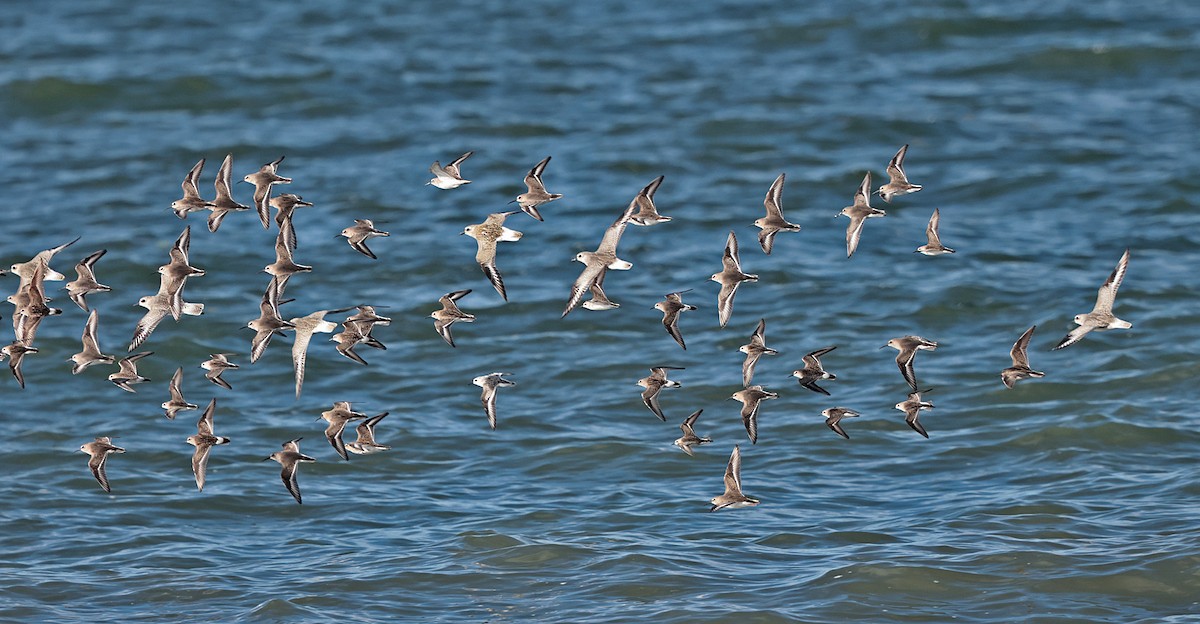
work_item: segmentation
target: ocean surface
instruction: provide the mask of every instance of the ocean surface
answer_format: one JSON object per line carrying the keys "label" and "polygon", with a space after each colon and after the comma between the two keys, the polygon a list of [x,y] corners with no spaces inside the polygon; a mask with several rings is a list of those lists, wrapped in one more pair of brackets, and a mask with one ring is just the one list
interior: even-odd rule
{"label": "ocean surface", "polygon": [[[86,316],[53,281],[46,290],[63,313],[43,322],[22,391],[5,371],[0,386],[0,621],[257,622],[1188,622],[1200,620],[1199,222],[1200,6],[1189,2],[948,1],[909,3],[384,2],[188,3],[62,1],[14,6],[0,15],[0,267],[81,236],[51,264],[72,279],[75,261],[106,248],[95,273],[113,292],[92,295],[103,351],[122,355],[175,237],[192,227],[191,262],[208,272],[188,282],[186,299],[206,304],[203,316],[166,319],[146,343],[136,395],[114,388],[103,365],[69,374]],[[373,332],[388,349],[359,348],[369,367],[342,358],[322,334],[312,342],[303,394],[295,399],[289,337],[277,339],[252,366],[248,345],[275,240],[251,212],[234,213],[211,235],[200,212],[181,222],[168,209],[193,163],[207,158],[199,189],[206,199],[223,156],[234,154],[234,181],[282,155],[288,191],[316,204],[297,211],[298,262],[315,268],[290,280],[283,316],[370,303],[395,321]],[[637,192],[662,174],[656,205],[672,222],[626,231],[618,253],[635,267],[609,273],[604,288],[620,309],[560,316],[579,263]],[[510,298],[505,304],[474,262],[475,242],[458,234],[524,191],[524,172],[547,155],[546,188],[565,197],[542,207],[543,223],[517,213],[506,224],[525,236],[497,253]],[[925,190],[882,203],[887,218],[869,220],[854,258],[845,258],[845,219],[834,219],[869,170],[880,185],[888,159],[907,143],[907,175]],[[391,412],[375,431],[389,452],[342,461],[324,439],[319,414],[341,399],[368,413]],[[197,410],[167,421],[159,406],[179,365],[186,399],[202,406],[217,397],[216,432],[233,442],[213,449],[205,491],[197,492],[189,463]],[[1134,328],[1093,334],[1069,348],[1051,352],[1128,248],[1132,259],[1114,311]],[[775,355],[761,358],[754,380],[780,396],[763,404],[757,445],[749,443],[731,394],[741,388],[741,346],[762,317]],[[908,393],[886,341],[912,333],[941,343],[916,357],[916,373],[935,408],[920,415],[930,439],[913,433],[893,406]],[[743,269],[761,278],[740,288],[728,327],[717,325],[715,274],[730,230],[740,238]],[[766,188],[785,171],[784,213],[804,230],[780,234],[769,257],[756,244]],[[761,506],[708,514],[734,444],[742,447],[742,486]],[[268,455],[296,437],[317,462],[300,468],[301,506],[290,497]],[[478,320],[454,326],[457,349],[441,341],[428,315],[446,291],[473,289],[459,304]],[[99,489],[78,446],[103,434],[128,451],[108,460],[111,495]],[[828,345],[829,397],[805,390],[790,375],[805,353]],[[1001,385],[1013,341],[1036,323],[1029,360],[1046,378]],[[661,393],[665,424],[644,407],[635,382],[661,364],[684,386]],[[685,288],[684,351],[667,335],[653,303]],[[499,428],[489,430],[473,376],[512,372],[498,399]],[[457,190],[427,187],[429,165],[474,149]],[[378,261],[356,253],[337,232],[364,217],[392,235],[369,241]],[[958,253],[934,258],[914,254],[933,208],[940,208],[942,241]],[[232,392],[207,383],[198,364],[214,352],[233,353]],[[714,438],[691,458],[672,445],[684,417],[700,408],[697,433]],[[820,411],[838,405],[859,411],[842,440],[825,426]],[[235,184],[235,197],[250,204],[251,186]]]}

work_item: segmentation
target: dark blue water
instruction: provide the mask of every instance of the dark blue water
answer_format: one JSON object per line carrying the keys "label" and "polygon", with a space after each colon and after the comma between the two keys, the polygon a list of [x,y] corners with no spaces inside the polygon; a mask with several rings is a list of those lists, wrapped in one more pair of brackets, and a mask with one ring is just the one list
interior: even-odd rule
{"label": "dark blue water", "polygon": [[[54,3],[15,7],[0,18],[1,267],[81,235],[52,265],[64,273],[91,250],[108,249],[96,272],[114,291],[93,295],[104,351],[121,354],[179,231],[192,225],[192,263],[209,271],[186,287],[205,315],[165,321],[148,341],[137,395],[113,388],[102,365],[71,377],[68,363],[86,318],[54,281],[46,286],[64,313],[45,322],[24,368],[28,388],[0,382],[0,549],[0,618],[9,621],[408,621],[457,622],[1190,621],[1200,615],[1196,400],[1198,324],[1196,130],[1200,122],[1200,10],[1190,3],[946,2],[916,6],[877,2],[807,6],[778,2],[656,6],[629,2],[408,4],[307,2],[217,7],[132,2]],[[362,303],[384,306],[395,322],[374,332],[388,350],[359,348],[369,367],[341,358],[322,334],[312,343],[303,395],[294,400],[289,338],[280,338],[251,366],[246,321],[256,316],[274,239],[250,212],[233,214],[211,235],[199,214],[181,222],[168,210],[189,167],[204,156],[203,196],[224,154],[233,153],[235,180],[283,154],[291,191],[316,204],[297,213],[298,262],[316,267],[289,282],[284,317]],[[634,194],[657,175],[666,176],[656,201],[671,223],[627,231],[619,251],[635,268],[609,274],[604,288],[621,309],[558,316],[581,266],[570,258],[593,247]],[[545,185],[565,197],[542,208],[544,224],[517,214],[507,224],[526,236],[498,249],[510,301],[502,302],[474,262],[475,243],[457,232],[508,206],[529,166],[550,154]],[[841,210],[867,170],[880,180],[889,157],[907,143],[909,177],[925,189],[887,204],[888,217],[867,222],[859,251],[847,261]],[[196,492],[189,463],[196,411],[168,422],[157,408],[178,365],[193,404],[217,397],[216,431],[234,441],[213,451],[205,492]],[[341,399],[368,413],[391,411],[376,432],[390,452],[341,462],[323,438],[319,413]],[[740,347],[761,317],[778,356],[762,358],[754,380],[781,395],[761,408],[758,444],[749,444],[730,394],[741,388]],[[1133,258],[1114,311],[1134,328],[1091,335],[1068,349],[1051,352],[1128,247]],[[931,438],[917,436],[893,407],[908,391],[884,342],[908,333],[941,342],[915,362],[934,408],[920,416]],[[729,327],[717,327],[715,273],[730,229],[738,234],[744,268],[761,279],[740,289]],[[804,231],[780,234],[769,258],[755,244],[764,192],[785,171],[784,210]],[[707,514],[733,444],[742,445],[744,490],[760,507]],[[318,462],[301,468],[302,507],[289,497],[267,455],[295,437]],[[454,326],[458,349],[442,343],[427,316],[444,292],[469,288],[460,306],[478,321]],[[1007,390],[998,379],[1014,340],[1036,323],[1030,364],[1047,375]],[[664,425],[642,405],[635,382],[656,365],[672,365],[683,388],[663,392]],[[800,388],[789,375],[806,352],[829,345],[830,398]],[[95,484],[77,447],[104,434],[129,451],[109,460],[110,496]],[[652,306],[664,293],[688,288],[684,352],[665,333]],[[501,389],[498,430],[488,430],[473,376],[510,370],[517,387]],[[429,163],[473,150],[463,187],[449,192],[426,186]],[[370,242],[378,262],[355,253],[336,232],[365,217],[393,234]],[[214,352],[236,353],[231,392],[207,383],[197,365]],[[697,432],[715,439],[690,458],[671,445],[686,414],[704,408]],[[914,255],[935,206],[951,257]],[[842,441],[824,426],[820,410],[839,404],[861,412]]]}

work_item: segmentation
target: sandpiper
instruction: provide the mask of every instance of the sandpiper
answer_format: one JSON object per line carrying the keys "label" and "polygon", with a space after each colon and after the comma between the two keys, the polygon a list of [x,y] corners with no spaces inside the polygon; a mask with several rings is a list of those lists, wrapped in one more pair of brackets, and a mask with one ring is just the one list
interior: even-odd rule
{"label": "sandpiper", "polygon": [[226,215],[233,211],[245,211],[251,208],[233,200],[231,188],[232,154],[227,154],[219,170],[214,183],[216,194],[215,199],[207,206],[211,213],[208,219],[208,228],[210,232],[216,232]]}
{"label": "sandpiper", "polygon": [[50,268],[49,263],[53,257],[79,240],[80,236],[64,244],[41,251],[27,262],[15,263],[10,266],[10,272],[20,277],[20,284],[18,289],[25,287],[32,278],[36,267],[43,267],[43,279],[49,281],[61,281],[65,279],[64,275]]}
{"label": "sandpiper", "polygon": [[840,420],[844,418],[858,417],[860,414],[853,410],[841,407],[832,407],[824,410],[820,413],[826,418],[826,425],[833,431],[845,439],[851,438],[844,430],[840,424]]}
{"label": "sandpiper", "polygon": [[384,418],[390,413],[384,412],[366,419],[356,427],[357,438],[355,441],[345,444],[345,449],[350,452],[362,455],[371,454],[382,451],[389,450],[389,446],[378,444],[375,439],[374,434],[374,427]]}
{"label": "sandpiper", "polygon": [[533,167],[525,177],[524,182],[528,188],[527,192],[519,195],[509,203],[517,202],[522,211],[538,220],[544,221],[536,207],[549,202],[561,198],[562,194],[553,194],[547,192],[541,178],[543,171],[552,157],[548,156]]}
{"label": "sandpiper", "polygon": [[905,418],[906,422],[912,429],[926,438],[930,437],[920,422],[918,419],[920,411],[934,408],[933,403],[922,400],[921,394],[931,391],[927,389],[923,391],[916,391],[909,393],[906,401],[895,404],[894,408],[905,413]]}
{"label": "sandpiper", "polygon": [[778,355],[777,350],[765,346],[765,318],[759,321],[749,343],[741,346],[738,351],[746,355],[742,366],[743,382],[743,387],[749,387],[753,378],[755,365],[762,355]]}
{"label": "sandpiper", "polygon": [[607,267],[604,267],[592,285],[590,291],[591,297],[580,305],[585,309],[595,311],[601,311],[619,308],[620,304],[609,299],[603,289],[603,281],[607,271]]}
{"label": "sandpiper", "polygon": [[719,283],[721,287],[718,296],[718,314],[721,327],[725,327],[732,313],[734,299],[738,286],[744,281],[757,281],[759,276],[744,273],[741,268],[736,237],[733,231],[730,231],[722,258],[723,270],[710,276],[710,280]]}
{"label": "sandpiper", "polygon": [[352,308],[344,308],[336,310],[319,310],[305,316],[293,318],[288,321],[293,327],[285,328],[294,331],[294,340],[292,348],[292,356],[295,379],[295,396],[299,399],[304,379],[307,351],[314,333],[331,333],[337,327],[337,323],[327,321],[323,318],[330,313],[343,312]]}
{"label": "sandpiper", "polygon": [[179,412],[187,410],[196,410],[198,406],[190,403],[185,400],[182,393],[182,385],[183,368],[179,367],[173,376],[168,388],[170,396],[169,400],[161,404],[167,418],[173,420]]}
{"label": "sandpiper", "polygon": [[695,311],[697,306],[682,303],[681,294],[691,291],[689,289],[666,294],[664,301],[657,302],[653,307],[663,313],[662,324],[666,330],[685,351],[686,345],[678,327],[679,314],[684,311]]}
{"label": "sandpiper", "polygon": [[902,337],[890,339],[881,349],[889,347],[897,349],[896,363],[903,377],[913,390],[916,391],[917,385],[913,363],[917,350],[935,350],[939,343],[912,335],[907,335]]}
{"label": "sandpiper", "polygon": [[660,215],[657,211],[654,201],[654,195],[665,177],[660,175],[641,190],[634,200],[639,211],[630,218],[631,223],[641,226],[651,226],[660,223],[670,221],[671,217]]}
{"label": "sandpiper", "polygon": [[758,433],[757,420],[762,400],[779,398],[777,393],[766,391],[759,385],[754,385],[732,394],[731,398],[740,401],[743,405],[741,412],[742,420],[752,444],[756,444]]}
{"label": "sandpiper", "polygon": [[1001,371],[1002,382],[1011,390],[1019,380],[1031,378],[1043,378],[1045,373],[1031,369],[1029,365],[1027,349],[1032,335],[1037,325],[1033,325],[1022,334],[1010,351],[1012,366]]}
{"label": "sandpiper", "polygon": [[322,412],[320,417],[329,423],[324,433],[326,438],[334,449],[344,460],[348,460],[345,444],[341,436],[346,424],[352,421],[365,419],[367,415],[351,410],[351,401],[340,401],[334,403],[331,409]]}
{"label": "sandpiper", "polygon": [[389,237],[390,233],[376,228],[372,220],[366,219],[355,219],[355,225],[347,228],[343,229],[339,235],[346,238],[349,245],[358,252],[372,259],[377,259],[377,256],[367,247],[366,242],[368,239],[376,237]]}
{"label": "sandpiper", "polygon": [[1133,327],[1130,322],[1117,318],[1112,312],[1112,307],[1118,290],[1127,270],[1130,250],[1126,249],[1112,273],[1098,291],[1096,302],[1091,312],[1074,316],[1074,322],[1080,326],[1072,330],[1052,349],[1056,350],[1069,346],[1080,340],[1088,333],[1094,330],[1127,329]]}
{"label": "sandpiper", "polygon": [[496,403],[496,395],[498,387],[505,386],[516,386],[515,382],[503,378],[513,373],[499,372],[494,372],[487,375],[475,377],[472,381],[473,384],[482,388],[481,399],[490,426],[494,430],[497,424]]}
{"label": "sandpiper", "polygon": [[300,453],[298,442],[303,438],[298,438],[287,442],[282,445],[282,450],[274,453],[261,461],[275,460],[282,465],[281,478],[285,486],[295,499],[298,504],[302,504],[301,495],[298,484],[297,477],[298,463],[303,462],[316,462],[316,459]]}
{"label": "sandpiper", "polygon": [[695,455],[691,447],[711,443],[713,440],[709,437],[701,437],[696,435],[693,428],[696,422],[704,410],[701,409],[694,412],[686,418],[680,426],[683,435],[673,443],[690,456]]}
{"label": "sandpiper", "polygon": [[312,272],[312,266],[298,264],[294,259],[294,247],[290,246],[287,240],[287,233],[291,228],[291,217],[284,219],[277,235],[274,247],[276,256],[275,262],[264,267],[263,272],[271,275],[276,279],[281,293],[292,275],[301,272]]}
{"label": "sandpiper", "polygon": [[168,308],[174,319],[178,321],[182,313],[183,299],[183,290],[189,278],[206,275],[204,270],[190,265],[189,253],[190,249],[190,224],[185,229],[177,239],[169,253],[170,261],[157,269],[160,274],[160,291],[168,297]]}
{"label": "sandpiper", "polygon": [[72,374],[78,374],[88,367],[99,363],[108,364],[114,364],[114,356],[103,354],[100,349],[97,338],[98,318],[98,311],[93,309],[90,313],[81,338],[82,344],[82,351],[71,356],[68,361],[73,361]]}
{"label": "sandpiper", "polygon": [[741,466],[740,446],[736,445],[728,462],[724,477],[725,490],[723,494],[712,498],[710,512],[716,511],[721,509],[746,507],[758,505],[760,501],[743,495],[740,482]]}
{"label": "sandpiper", "polygon": [[276,209],[275,220],[289,249],[294,250],[298,244],[292,219],[296,208],[314,205],[310,202],[304,201],[300,196],[290,193],[284,193],[270,199],[269,204]]}
{"label": "sandpiper", "polygon": [[182,198],[172,202],[171,207],[176,216],[183,220],[189,213],[204,210],[211,207],[212,203],[201,198],[197,185],[200,175],[207,159],[201,158],[192,168],[182,182],[182,188],[183,194]]}
{"label": "sandpiper", "polygon": [[213,415],[217,401],[213,397],[197,422],[197,434],[187,437],[186,442],[195,447],[192,458],[192,468],[198,490],[202,492],[206,479],[206,470],[212,445],[228,444],[231,440],[227,437],[213,435]]}
{"label": "sandpiper", "polygon": [[118,362],[119,367],[119,371],[109,375],[108,380],[127,392],[136,393],[131,384],[143,383],[151,380],[138,374],[137,367],[137,362],[141,359],[154,353],[152,352],[141,352],[125,357]]}
{"label": "sandpiper", "polygon": [[905,143],[887,165],[887,173],[889,177],[889,182],[881,187],[876,191],[885,201],[890,203],[891,199],[896,196],[920,191],[923,187],[909,182],[903,170],[903,162],[909,145]]}
{"label": "sandpiper", "polygon": [[278,165],[284,160],[285,156],[280,156],[277,160],[264,164],[257,172],[244,176],[243,180],[255,186],[253,201],[259,217],[264,229],[269,228],[268,200],[272,185],[277,184],[290,184],[293,179],[277,175]]}
{"label": "sandpiper", "polygon": [[483,223],[466,226],[460,234],[469,236],[477,241],[477,249],[476,260],[483,272],[504,300],[508,301],[502,276],[497,267],[495,258],[497,241],[513,242],[519,240],[524,234],[508,228],[503,225],[508,216],[516,213],[516,211],[509,211],[489,214]]}
{"label": "sandpiper", "polygon": [[125,449],[113,445],[110,436],[98,437],[93,441],[80,446],[80,451],[86,453],[90,456],[88,465],[94,477],[106,493],[112,492],[105,470],[108,455],[114,453],[125,453]]}
{"label": "sandpiper", "polygon": [[769,255],[771,252],[776,234],[781,231],[790,232],[797,232],[801,230],[801,226],[787,221],[782,213],[782,191],[785,179],[785,174],[781,173],[772,184],[767,193],[764,201],[766,216],[755,220],[754,225],[760,228],[759,241],[764,252]]}
{"label": "sandpiper", "polygon": [[617,247],[636,206],[636,202],[631,202],[623,212],[606,230],[598,247],[592,252],[580,252],[573,258],[586,266],[572,285],[571,294],[562,314],[563,318],[580,303],[584,295],[589,292],[596,282],[607,269],[627,270],[633,267],[632,263],[618,258],[616,254]]}
{"label": "sandpiper", "polygon": [[[170,303],[171,297],[161,288],[154,296],[141,297],[137,304],[148,310],[138,322],[128,348],[128,352],[138,348],[151,334],[170,311]],[[181,301],[180,308],[183,314],[194,316],[202,315],[204,309],[204,304]]]}
{"label": "sandpiper", "polygon": [[864,224],[867,218],[882,217],[886,215],[885,211],[871,207],[869,202],[870,188],[870,172],[867,172],[854,196],[852,205],[845,207],[835,217],[844,215],[851,219],[846,231],[847,253],[847,259],[853,255],[859,244]]}
{"label": "sandpiper", "polygon": [[427,184],[442,189],[453,189],[471,182],[462,177],[460,169],[461,164],[468,158],[473,155],[474,151],[468,151],[444,167],[440,165],[439,161],[434,161],[429,170],[434,176]]}
{"label": "sandpiper", "polygon": [[22,368],[23,359],[27,353],[38,353],[38,348],[19,340],[18,339],[0,349],[0,359],[8,358],[10,370],[18,383],[20,388],[25,389],[25,381]]}
{"label": "sandpiper", "polygon": [[813,391],[830,396],[829,392],[817,384],[817,381],[825,379],[834,380],[838,379],[835,375],[824,370],[819,358],[837,348],[836,346],[830,346],[809,353],[802,358],[803,368],[793,371],[792,376],[797,378],[800,385]]}
{"label": "sandpiper", "polygon": [[256,334],[252,340],[251,363],[256,362],[269,344],[271,337],[286,329],[294,329],[294,325],[290,322],[282,319],[278,310],[279,302],[280,287],[278,279],[273,277],[264,293],[260,303],[260,316],[248,322],[247,327],[254,330]]}
{"label": "sandpiper", "polygon": [[94,272],[94,265],[107,251],[102,249],[89,255],[76,265],[77,279],[66,284],[64,288],[68,291],[70,299],[86,312],[90,310],[85,299],[86,295],[97,292],[108,292],[112,289],[108,286],[97,282]]}
{"label": "sandpiper", "polygon": [[238,365],[228,360],[229,356],[234,355],[227,353],[211,354],[210,360],[203,361],[199,367],[207,371],[205,376],[208,380],[217,385],[228,390],[232,390],[232,386],[221,377],[226,369],[239,369]]}
{"label": "sandpiper", "polygon": [[641,394],[644,404],[661,420],[665,422],[666,418],[659,405],[658,396],[662,388],[677,388],[682,386],[679,382],[667,379],[667,370],[684,370],[680,367],[659,366],[650,369],[651,375],[637,381],[637,385],[645,389]]}
{"label": "sandpiper", "polygon": [[431,312],[430,317],[435,320],[435,329],[451,347],[456,347],[450,328],[456,321],[471,322],[475,321],[475,316],[461,311],[455,302],[470,293],[470,289],[449,292],[439,299],[442,309]]}
{"label": "sandpiper", "polygon": [[926,228],[927,244],[917,248],[914,252],[929,256],[955,253],[955,250],[944,246],[940,240],[938,229],[940,221],[940,210],[935,208]]}

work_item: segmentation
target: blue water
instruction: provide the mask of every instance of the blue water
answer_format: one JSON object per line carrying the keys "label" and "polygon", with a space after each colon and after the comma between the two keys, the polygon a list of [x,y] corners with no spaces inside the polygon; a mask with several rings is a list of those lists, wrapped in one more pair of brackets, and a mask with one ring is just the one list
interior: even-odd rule
{"label": "blue water", "polygon": [[[104,351],[122,354],[173,240],[191,224],[193,263],[209,273],[188,283],[187,299],[207,304],[204,316],[165,321],[148,341],[137,395],[114,389],[103,366],[68,374],[86,316],[51,282],[47,289],[65,313],[45,321],[24,367],[28,388],[0,381],[0,619],[7,621],[379,621],[470,622],[1192,621],[1200,615],[1196,391],[1200,327],[1196,208],[1200,85],[1200,10],[1194,4],[949,1],[930,4],[663,3],[383,3],[303,1],[218,8],[143,2],[56,2],[10,8],[0,19],[1,267],[81,235],[52,265],[64,273],[91,250],[108,249],[96,272],[114,291],[93,295]],[[284,317],[363,302],[383,306],[395,322],[374,332],[388,350],[359,348],[369,367],[341,358],[322,335],[311,346],[303,395],[294,400],[289,338],[278,338],[253,366],[245,322],[256,316],[274,240],[251,213],[233,214],[211,235],[199,213],[181,222],[168,210],[189,167],[204,156],[203,196],[224,154],[233,153],[235,180],[282,154],[290,191],[316,204],[297,213],[298,261],[316,268],[290,280]],[[657,175],[666,176],[656,201],[671,223],[627,231],[619,251],[635,268],[609,274],[604,288],[621,309],[559,316],[579,264],[635,193]],[[508,206],[529,166],[551,154],[545,185],[565,197],[542,208],[546,221],[509,217],[525,238],[498,249],[510,301],[504,304],[474,263],[475,243],[457,232]],[[893,201],[847,261],[841,210],[868,169],[876,177],[904,143],[909,177],[925,190]],[[189,463],[196,411],[168,422],[157,408],[178,365],[191,403],[217,398],[216,431],[234,441],[213,451],[205,492],[196,492]],[[323,438],[319,413],[341,399],[368,413],[391,411],[376,433],[391,452],[341,462]],[[1051,352],[1128,247],[1133,258],[1114,311],[1134,328],[1091,335],[1068,349]],[[917,357],[917,373],[936,407],[920,416],[931,438],[917,436],[892,407],[907,391],[884,342],[911,333],[942,343]],[[764,405],[754,446],[739,421],[740,352],[760,317],[779,356],[762,358],[754,380],[781,395]],[[715,273],[728,231],[738,233],[744,268],[761,279],[740,289],[728,328],[717,327]],[[780,234],[769,258],[755,244],[763,195],[785,171],[784,213],[804,231]],[[763,501],[757,508],[707,514],[734,443],[742,446],[744,492]],[[298,436],[318,462],[301,467],[302,507],[289,497],[267,455]],[[427,316],[444,292],[469,288],[460,305],[479,320],[454,326],[458,349],[442,343]],[[681,389],[663,391],[664,425],[642,405],[635,382],[656,365],[680,366]],[[1036,323],[1030,364],[1047,375],[1006,390],[998,379],[1014,340]],[[789,375],[806,352],[829,345],[830,398],[800,388]],[[102,434],[129,450],[109,460],[110,496],[95,484],[77,447]],[[664,293],[688,288],[683,352],[664,331],[652,306]],[[488,429],[472,377],[510,370],[517,387],[501,389],[498,430]],[[467,186],[447,192],[426,186],[429,163],[471,151]],[[356,218],[370,218],[393,236],[372,240],[373,262],[334,236]],[[686,414],[704,408],[696,430],[715,439],[690,458],[671,445]],[[204,381],[199,363],[218,351],[238,354],[229,392]],[[914,255],[935,206],[951,257]],[[844,441],[825,428],[820,410],[837,404],[860,411]]]}

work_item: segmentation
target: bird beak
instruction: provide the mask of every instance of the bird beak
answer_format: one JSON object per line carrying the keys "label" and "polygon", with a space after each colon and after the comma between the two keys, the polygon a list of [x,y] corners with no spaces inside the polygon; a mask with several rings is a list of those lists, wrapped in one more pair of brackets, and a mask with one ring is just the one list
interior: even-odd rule
{"label": "bird beak", "polygon": [[272,459],[271,457],[267,457],[260,461],[267,461]]}
{"label": "bird beak", "polygon": [[887,346],[886,344],[882,346],[878,349],[883,349],[888,347],[888,345]]}
{"label": "bird beak", "polygon": [[507,203],[510,204],[514,203],[518,200],[514,199]]}

